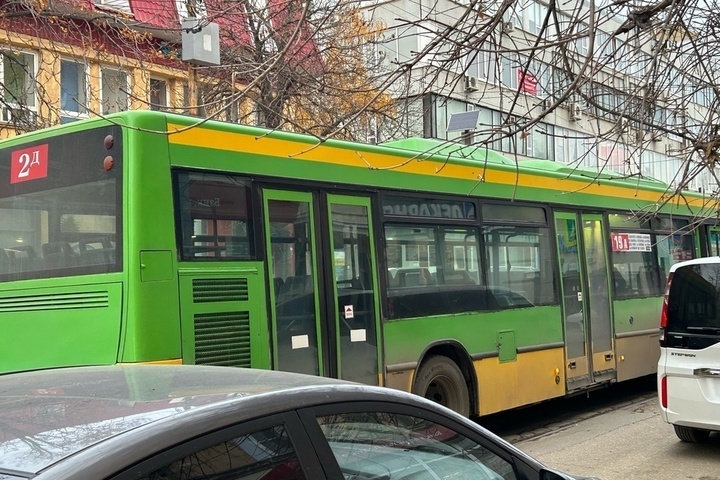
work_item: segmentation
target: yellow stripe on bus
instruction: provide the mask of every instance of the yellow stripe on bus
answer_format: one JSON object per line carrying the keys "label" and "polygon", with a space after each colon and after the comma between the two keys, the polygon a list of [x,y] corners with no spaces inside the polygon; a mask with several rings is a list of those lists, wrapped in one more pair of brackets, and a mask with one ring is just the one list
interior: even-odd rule
{"label": "yellow stripe on bus", "polygon": [[479,415],[484,415],[563,396],[565,393],[564,348],[558,348],[518,354],[516,361],[506,362],[500,362],[498,357],[492,357],[474,361],[475,371],[478,379],[479,399]]}
{"label": "yellow stripe on bus", "polygon": [[[173,144],[261,155],[266,155],[310,161],[358,167],[364,165],[373,169],[396,169],[400,171],[432,176],[439,175],[460,179],[470,179],[509,186],[538,188],[555,191],[559,194],[578,193],[614,197],[634,198],[650,202],[658,202],[664,199],[660,192],[643,190],[630,186],[620,186],[603,184],[604,180],[594,181],[591,177],[586,180],[571,180],[563,178],[554,178],[543,175],[500,170],[493,168],[492,164],[482,165],[463,165],[443,163],[433,160],[424,160],[421,153],[417,159],[413,159],[367,151],[351,150],[320,144],[314,145],[266,136],[261,137],[198,127],[188,128],[182,125],[168,124],[168,131],[173,132],[169,136],[169,142]],[[683,200],[695,206],[704,206],[704,199],[696,197]]]}

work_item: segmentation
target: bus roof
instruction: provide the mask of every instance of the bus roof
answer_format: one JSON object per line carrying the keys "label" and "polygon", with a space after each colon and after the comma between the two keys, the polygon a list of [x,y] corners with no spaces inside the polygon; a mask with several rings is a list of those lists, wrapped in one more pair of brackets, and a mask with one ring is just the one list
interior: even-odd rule
{"label": "bus roof", "polygon": [[[641,201],[632,210],[643,209],[642,204],[663,207],[673,196],[674,190],[666,184],[657,180],[638,177],[628,178],[608,171],[600,172],[548,160],[514,160],[498,152],[482,147],[462,145],[437,139],[410,138],[374,145],[335,139],[325,140],[309,135],[217,121],[171,113],[142,110],[115,113],[102,118],[93,118],[30,133],[0,142],[0,147],[16,145],[49,135],[75,131],[110,123],[116,123],[156,133],[170,133],[167,140],[174,146],[188,146],[271,156],[328,165],[360,167],[367,171],[390,170],[407,175],[421,175],[428,177],[462,180],[515,188],[526,188],[530,191],[554,192],[563,196],[563,202],[578,203],[569,197],[576,195],[593,195],[616,200],[620,197]],[[692,210],[713,208],[708,196],[688,191],[683,200],[674,203],[688,214],[685,206],[689,203],[695,206]],[[411,182],[413,188],[421,189],[433,180],[427,178],[419,182]],[[240,134],[254,142],[243,141],[233,135]],[[156,126],[158,130],[148,129],[148,124]]]}

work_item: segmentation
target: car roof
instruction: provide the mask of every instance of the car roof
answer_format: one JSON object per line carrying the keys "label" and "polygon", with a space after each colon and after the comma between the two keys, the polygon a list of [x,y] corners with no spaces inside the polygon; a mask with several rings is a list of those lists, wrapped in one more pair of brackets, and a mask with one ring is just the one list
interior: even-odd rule
{"label": "car roof", "polygon": [[680,268],[692,265],[705,264],[720,263],[720,257],[716,256],[710,257],[702,257],[694,259],[684,261],[676,263],[672,265],[669,272],[675,272],[679,268]]}
{"label": "car roof", "polygon": [[[400,394],[402,402],[413,401],[410,395],[326,378],[273,371],[226,367],[145,364],[63,368],[0,375],[0,476],[5,472],[35,474],[67,457],[90,447],[144,427],[181,423],[189,418],[205,415],[207,419],[212,419],[212,412],[231,412],[233,421],[238,422],[291,407],[303,407],[327,401],[329,392],[333,392],[333,400],[386,400]],[[208,421],[208,428],[219,428],[224,425]]]}

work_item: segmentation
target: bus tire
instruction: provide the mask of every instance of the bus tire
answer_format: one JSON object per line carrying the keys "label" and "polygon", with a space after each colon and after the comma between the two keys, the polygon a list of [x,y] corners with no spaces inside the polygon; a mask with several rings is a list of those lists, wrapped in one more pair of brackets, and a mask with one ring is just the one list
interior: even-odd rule
{"label": "bus tire", "polygon": [[413,393],[445,406],[466,417],[470,414],[470,405],[468,387],[463,375],[457,364],[445,356],[431,356],[420,365],[414,382]]}
{"label": "bus tire", "polygon": [[710,432],[709,431],[685,426],[673,425],[676,434],[679,439],[685,442],[696,443],[703,443],[707,441],[709,437]]}

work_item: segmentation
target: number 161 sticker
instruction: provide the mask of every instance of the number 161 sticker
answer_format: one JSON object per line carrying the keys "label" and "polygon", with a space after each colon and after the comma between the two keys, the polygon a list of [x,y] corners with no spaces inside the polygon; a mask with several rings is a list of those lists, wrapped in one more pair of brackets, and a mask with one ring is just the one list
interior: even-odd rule
{"label": "number 161 sticker", "polygon": [[44,144],[12,152],[11,158],[11,183],[16,183],[48,177],[48,145]]}

